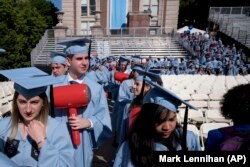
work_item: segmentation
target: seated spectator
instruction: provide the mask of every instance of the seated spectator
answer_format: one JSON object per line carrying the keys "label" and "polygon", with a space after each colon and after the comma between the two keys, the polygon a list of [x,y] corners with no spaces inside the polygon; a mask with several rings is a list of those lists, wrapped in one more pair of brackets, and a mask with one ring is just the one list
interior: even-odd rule
{"label": "seated spectator", "polygon": [[[232,119],[233,123],[233,126],[213,130],[209,131],[207,139],[205,145],[205,150],[210,151],[215,151],[219,150],[228,151],[235,151],[243,149],[248,149],[249,151],[250,145],[250,90],[250,84],[245,85],[240,85],[233,88],[226,93],[222,102],[221,113],[227,118]],[[240,144],[244,145],[244,143],[249,144],[249,147],[245,147],[240,145]],[[232,144],[228,143],[231,139]],[[241,143],[237,143],[238,141],[243,142]],[[235,139],[237,141],[232,141]],[[225,143],[227,142],[227,145]]]}

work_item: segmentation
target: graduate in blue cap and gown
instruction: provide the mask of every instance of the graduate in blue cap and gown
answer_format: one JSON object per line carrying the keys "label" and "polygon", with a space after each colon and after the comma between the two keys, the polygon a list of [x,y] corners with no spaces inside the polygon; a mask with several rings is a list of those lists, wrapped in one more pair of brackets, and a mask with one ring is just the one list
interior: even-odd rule
{"label": "graduate in blue cap and gown", "polygon": [[76,83],[80,84],[84,83],[90,88],[91,96],[90,102],[86,107],[82,107],[77,109],[78,113],[78,117],[68,117],[68,109],[55,109],[55,118],[62,122],[69,124],[70,128],[71,129],[80,131],[80,138],[81,142],[79,146],[75,146],[75,163],[77,167],[90,167],[92,163],[93,155],[93,149],[99,146],[108,138],[112,136],[111,123],[108,107],[107,100],[103,88],[97,83],[91,80],[87,75],[89,68],[90,54],[91,42],[89,45],[89,49],[86,45],[90,41],[84,38],[76,39],[75,40],[65,41],[58,43],[58,44],[66,46],[65,51],[67,58],[67,63],[69,67],[68,74],[64,79],[62,84],[53,85],[56,86],[67,85]]}
{"label": "graduate in blue cap and gown", "polygon": [[106,59],[105,57],[101,58],[98,58],[97,56],[96,62],[97,70],[98,70],[102,72],[106,75],[108,75],[105,77],[109,78],[110,74],[109,75],[109,71],[107,67],[103,65]]}
{"label": "graduate in blue cap and gown", "polygon": [[142,58],[138,55],[134,55],[132,56],[131,57],[131,69],[133,69],[134,65],[137,64],[142,64]]}
{"label": "graduate in blue cap and gown", "polygon": [[109,77],[108,79],[109,71],[105,68],[107,67],[102,66],[100,61],[102,61],[97,59],[98,58],[91,57],[90,62],[90,69],[87,75],[88,77],[93,78],[93,80],[97,82],[98,83],[103,86],[107,84],[108,84],[108,83]]}
{"label": "graduate in blue cap and gown", "polygon": [[66,54],[61,52],[52,51],[51,54],[51,63],[52,75],[56,77],[63,75],[67,72],[68,68],[66,60]]}
{"label": "graduate in blue cap and gown", "polygon": [[131,68],[129,66],[130,61],[127,57],[123,56],[120,56],[119,61],[119,66],[118,64],[119,70],[119,71],[129,74],[131,72]]}
{"label": "graduate in blue cap and gown", "polygon": [[136,69],[141,69],[143,72],[143,68],[142,65],[138,64],[136,64],[130,74],[129,79],[123,81],[119,87],[119,89],[116,101],[115,102],[112,113],[112,126],[114,133],[115,131],[114,145],[117,145],[119,142],[119,136],[121,132],[121,123],[123,115],[125,105],[128,103],[131,103],[134,97],[134,93],[132,90],[132,88],[134,84],[134,78],[138,76],[139,75],[136,71]]}
{"label": "graduate in blue cap and gown", "polygon": [[14,82],[14,87],[15,91],[13,99],[13,106],[11,116],[3,118],[0,122],[0,152],[2,152],[6,155],[15,163],[19,166],[33,166],[46,167],[51,166],[55,167],[74,166],[74,151],[70,136],[67,129],[66,125],[59,122],[48,115],[49,107],[47,97],[45,92],[48,85],[49,85],[61,82],[56,78],[34,67],[25,68],[6,70],[1,70],[0,73]]}
{"label": "graduate in blue cap and gown", "polygon": [[101,80],[101,78],[98,79],[97,74],[95,72],[96,66],[96,62],[94,57],[90,57],[89,65],[90,63],[89,67],[90,66],[87,74],[86,74],[88,78],[92,79],[93,81],[98,82],[98,80]]}
{"label": "graduate in blue cap and gown", "polygon": [[121,145],[115,158],[114,167],[123,167],[142,166],[149,167],[154,166],[154,151],[177,151],[182,150],[187,151],[196,151],[200,150],[200,144],[197,137],[193,132],[187,130],[180,125],[177,121],[177,108],[183,103],[188,107],[195,109],[197,109],[179,98],[171,92],[154,83],[149,81],[153,88],[144,96],[142,108],[129,133],[128,140]]}
{"label": "graduate in blue cap and gown", "polygon": [[230,60],[227,65],[226,68],[226,72],[227,70],[226,75],[229,76],[234,76],[238,75],[239,71],[238,73],[238,69],[234,64],[234,62]]}
{"label": "graduate in blue cap and gown", "polygon": [[149,59],[146,64],[146,69],[148,70],[154,67],[154,61],[152,57],[150,56],[149,55]]}
{"label": "graduate in blue cap and gown", "polygon": [[113,65],[110,63],[115,62],[115,57],[113,55],[109,55],[106,57],[106,61],[102,64],[110,71],[113,69],[109,68]]}
{"label": "graduate in blue cap and gown", "polygon": [[145,70],[138,68],[136,68],[132,70],[134,70],[136,71],[138,75],[132,79],[134,80],[133,83],[132,90],[134,94],[134,96],[133,100],[125,105],[124,110],[122,113],[123,114],[121,122],[120,121],[121,128],[119,136],[119,145],[123,143],[127,137],[128,132],[139,113],[142,105],[142,102],[143,98],[147,92],[151,89],[151,85],[147,82],[149,81],[158,82],[160,77],[159,75],[150,72],[144,71]]}
{"label": "graduate in blue cap and gown", "polygon": [[103,61],[104,62],[106,58],[100,58],[102,59],[98,59],[98,61],[96,63],[96,72],[99,73],[100,73],[103,78],[102,82],[101,83],[102,87],[103,86],[105,92],[109,92],[108,91],[106,88],[108,85],[109,87],[110,77],[110,72],[107,67],[103,65]]}
{"label": "graduate in blue cap and gown", "polygon": [[[112,70],[110,73],[111,78],[110,89],[112,90],[111,92],[112,96],[112,100],[116,101],[118,97],[117,98],[119,91],[119,87],[121,83],[121,82],[115,80],[115,74],[116,70]],[[119,61],[118,68],[117,66],[117,71],[122,72],[126,74],[130,74],[130,73],[132,70],[128,67],[130,60],[124,56],[120,56]]]}

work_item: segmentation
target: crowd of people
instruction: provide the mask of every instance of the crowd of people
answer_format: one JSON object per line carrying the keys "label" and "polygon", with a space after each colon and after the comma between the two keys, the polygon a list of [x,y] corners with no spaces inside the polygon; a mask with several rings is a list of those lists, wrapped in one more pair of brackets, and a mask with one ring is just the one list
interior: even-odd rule
{"label": "crowd of people", "polygon": [[[183,125],[179,124],[177,118],[178,107],[182,104],[186,105],[186,112],[190,108],[195,110],[197,108],[191,105],[164,88],[159,72],[166,74],[169,65],[175,69],[173,74],[178,75],[177,70],[184,69],[188,71],[200,64],[213,67],[210,73],[216,69],[214,60],[226,62],[224,52],[229,54],[229,61],[236,65],[239,59],[239,68],[243,60],[242,56],[234,56],[238,52],[232,48],[221,48],[220,42],[211,46],[213,42],[199,43],[202,47],[206,47],[206,54],[201,53],[197,58],[187,61],[189,59],[155,59],[151,57],[146,59],[136,55],[129,58],[125,56],[116,57],[112,56],[101,58],[96,55],[90,55],[89,48],[85,43],[92,42],[84,38],[58,42],[65,47],[64,53],[56,52],[51,52],[51,68],[52,74],[50,75],[34,67],[6,70],[0,70],[0,74],[13,81],[15,90],[11,115],[0,120],[0,163],[13,164],[17,166],[62,166],[91,167],[93,159],[93,150],[98,148],[108,139],[113,137],[113,146],[117,148],[117,153],[112,166],[137,166],[142,167],[154,165],[153,151],[201,151],[200,142],[195,134],[187,129],[185,120]],[[234,90],[229,91],[229,95],[225,95],[225,99],[222,108],[225,116],[233,119],[235,126],[242,125],[245,129],[250,130],[248,118],[243,122],[239,121],[249,115],[249,100],[246,88],[237,90],[238,93],[244,91],[247,95],[241,97],[244,103],[229,103],[227,98],[234,98],[230,93],[235,94]],[[108,107],[107,98],[115,102],[111,116]],[[211,132],[208,139],[206,150],[210,149],[211,142],[216,135]],[[183,43],[188,41],[196,46],[193,38],[183,35]],[[236,114],[239,104],[241,112],[240,116]],[[202,57],[206,59],[204,63],[199,61]],[[229,112],[230,107],[226,106],[229,104],[233,106]],[[196,74],[196,72],[190,72],[187,74]],[[216,56],[218,52],[222,56]],[[229,71],[224,74],[229,75]]]}
{"label": "crowd of people", "polygon": [[208,34],[196,33],[190,33],[190,31],[186,31],[180,35],[179,41],[183,46],[186,49],[193,55],[193,59],[182,60],[178,63],[174,62],[174,63],[169,62],[173,67],[178,66],[176,74],[207,74],[212,75],[210,74],[219,75],[246,75],[250,73],[250,65],[247,59],[250,56],[245,54],[242,48],[236,48],[235,44],[229,45],[224,45],[222,40],[220,37],[217,41],[215,37],[209,36]]}

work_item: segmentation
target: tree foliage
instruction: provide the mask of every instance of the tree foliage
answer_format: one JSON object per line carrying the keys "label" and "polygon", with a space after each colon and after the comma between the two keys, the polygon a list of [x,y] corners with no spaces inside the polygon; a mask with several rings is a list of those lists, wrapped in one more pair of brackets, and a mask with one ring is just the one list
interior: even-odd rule
{"label": "tree foliage", "polygon": [[30,53],[42,36],[47,28],[51,28],[52,25],[55,24],[55,12],[56,8],[49,2],[45,0],[0,0],[0,48],[4,48],[6,50],[6,54],[0,57],[0,69],[6,69],[23,67],[30,66]]}

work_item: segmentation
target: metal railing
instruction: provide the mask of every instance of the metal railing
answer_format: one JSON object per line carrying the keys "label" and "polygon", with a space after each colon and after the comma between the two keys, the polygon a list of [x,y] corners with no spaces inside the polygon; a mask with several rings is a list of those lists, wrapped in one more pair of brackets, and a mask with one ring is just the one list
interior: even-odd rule
{"label": "metal railing", "polygon": [[209,11],[209,15],[218,14],[228,14],[232,15],[231,14],[235,15],[236,14],[243,15],[247,15],[248,13],[249,11],[250,13],[250,6],[245,6],[247,7],[210,7]]}
{"label": "metal railing", "polygon": [[248,6],[246,7],[211,7],[209,10],[209,16],[208,20],[213,22],[219,25],[219,30],[224,33],[238,41],[249,48],[250,48],[250,7]]}
{"label": "metal railing", "polygon": [[44,34],[40,40],[39,41],[35,48],[31,51],[31,64],[32,66],[35,62],[35,61],[40,54],[42,50],[42,47],[43,49],[45,43],[47,42],[48,38],[48,33],[49,35],[48,31],[50,30],[46,30]]}
{"label": "metal railing", "polygon": [[[138,27],[128,28],[126,27],[122,28],[118,27],[120,28],[103,28],[101,29],[103,36],[109,36],[130,37],[143,37],[158,36],[162,36],[164,35],[169,36],[174,35],[175,29],[172,27]],[[87,29],[68,29],[67,32],[67,36],[71,37],[80,36],[95,36],[95,35],[90,33],[92,32]],[[87,35],[86,32],[89,32]],[[100,34],[96,35],[99,36],[100,36]]]}

